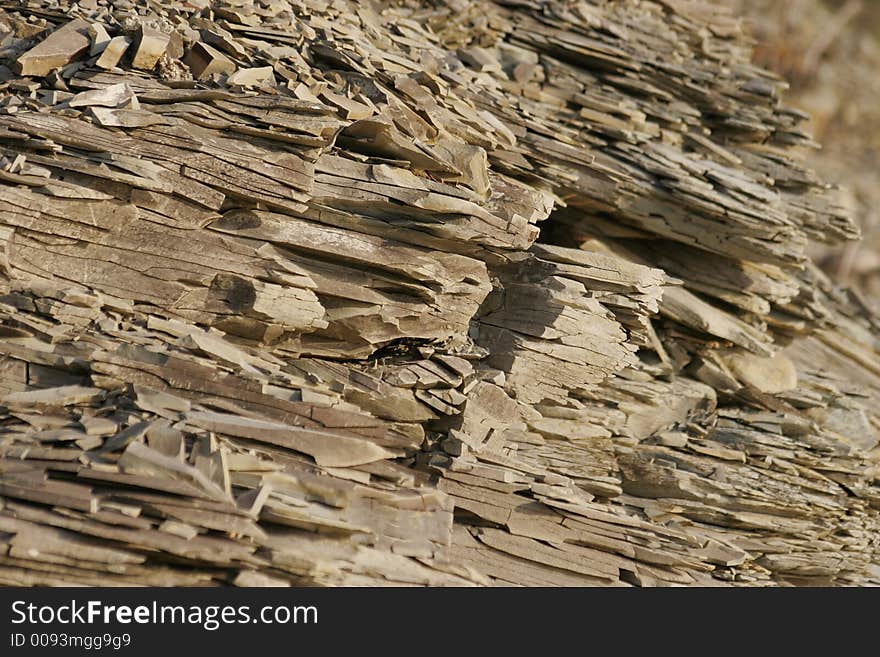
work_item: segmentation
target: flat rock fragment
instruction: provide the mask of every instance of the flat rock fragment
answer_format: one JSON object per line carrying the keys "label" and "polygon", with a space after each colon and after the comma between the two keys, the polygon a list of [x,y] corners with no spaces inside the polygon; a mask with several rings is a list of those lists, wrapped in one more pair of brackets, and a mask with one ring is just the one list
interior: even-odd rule
{"label": "flat rock fragment", "polygon": [[0,585],[239,586],[842,586],[879,584],[880,318],[865,300],[835,283],[811,258],[815,241],[835,245],[858,237],[846,198],[807,166],[807,116],[783,103],[779,78],[755,65],[738,20],[709,0],[581,3],[402,0],[394,3],[334,2],[44,2],[4,7],[0,86]]}
{"label": "flat rock fragment", "polygon": [[82,19],[76,19],[67,23],[59,29],[54,31],[32,48],[17,58],[16,65],[19,73],[24,76],[42,77],[72,62],[82,55],[90,48],[91,44],[88,34],[89,23]]}

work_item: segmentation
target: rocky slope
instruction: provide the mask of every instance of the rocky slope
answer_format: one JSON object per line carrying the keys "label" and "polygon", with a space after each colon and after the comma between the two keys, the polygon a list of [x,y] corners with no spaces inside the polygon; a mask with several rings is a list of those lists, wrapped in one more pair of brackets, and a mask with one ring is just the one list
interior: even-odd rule
{"label": "rocky slope", "polygon": [[807,255],[812,244],[850,241],[859,234],[837,192],[803,165],[805,115],[779,102],[780,79],[750,63],[751,48],[734,16],[700,0],[327,2],[264,0],[148,2],[0,2],[0,352],[0,582],[7,584],[629,585],[870,584],[880,579],[878,552],[878,320],[857,296],[832,284]]}

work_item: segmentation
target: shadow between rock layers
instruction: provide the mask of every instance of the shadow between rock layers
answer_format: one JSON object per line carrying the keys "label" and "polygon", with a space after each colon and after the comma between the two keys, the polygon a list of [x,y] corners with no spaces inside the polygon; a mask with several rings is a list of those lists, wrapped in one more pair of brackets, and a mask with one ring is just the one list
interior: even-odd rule
{"label": "shadow between rock layers", "polygon": [[457,0],[394,3],[253,1],[0,3],[0,554],[0,584],[88,584],[551,585],[878,584],[878,417],[880,382],[877,321],[854,294],[834,287],[803,254],[810,241],[838,242],[858,236],[835,194],[803,165],[805,117],[779,103],[780,81],[749,63],[750,50],[735,18],[699,1],[503,2]]}

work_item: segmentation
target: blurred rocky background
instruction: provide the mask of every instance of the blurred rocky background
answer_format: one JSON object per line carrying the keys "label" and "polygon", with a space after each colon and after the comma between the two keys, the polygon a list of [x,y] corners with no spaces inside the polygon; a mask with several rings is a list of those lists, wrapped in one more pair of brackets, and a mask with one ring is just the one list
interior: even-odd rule
{"label": "blurred rocky background", "polygon": [[745,17],[747,30],[755,40],[755,62],[776,72],[791,85],[785,94],[786,102],[813,115],[813,134],[822,147],[810,156],[814,168],[825,179],[836,182],[861,227],[864,239],[835,250],[818,246],[814,255],[833,279],[859,290],[870,305],[880,309],[880,0],[724,0],[740,15]]}

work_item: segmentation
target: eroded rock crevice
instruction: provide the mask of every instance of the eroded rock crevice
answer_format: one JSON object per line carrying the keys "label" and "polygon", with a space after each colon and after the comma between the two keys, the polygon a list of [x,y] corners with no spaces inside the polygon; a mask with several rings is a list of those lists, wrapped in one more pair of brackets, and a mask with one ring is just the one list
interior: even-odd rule
{"label": "eroded rock crevice", "polygon": [[804,149],[813,146],[802,115],[780,102],[781,81],[753,65],[738,21],[711,3],[687,0],[531,3],[478,0],[423,2],[30,2],[6,3],[0,17],[0,583],[20,585],[97,584],[745,585],[878,583],[878,421],[880,370],[878,319],[856,294],[835,286],[806,256],[809,243],[854,240],[858,233],[835,192],[804,165]]}

